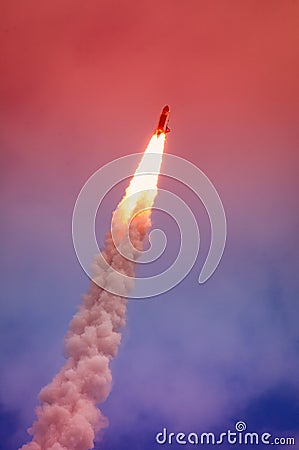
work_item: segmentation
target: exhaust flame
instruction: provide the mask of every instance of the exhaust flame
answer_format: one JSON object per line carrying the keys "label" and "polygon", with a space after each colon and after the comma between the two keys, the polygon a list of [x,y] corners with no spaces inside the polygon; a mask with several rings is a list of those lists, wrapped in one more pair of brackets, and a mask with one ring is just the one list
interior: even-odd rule
{"label": "exhaust flame", "polygon": [[[92,282],[88,292],[84,295],[82,304],[70,323],[65,342],[66,363],[52,381],[40,391],[39,398],[41,405],[36,409],[37,419],[28,431],[33,437],[31,442],[22,446],[22,450],[89,450],[94,448],[94,441],[96,433],[107,426],[107,420],[96,405],[107,398],[111,390],[112,378],[109,363],[117,354],[121,339],[121,331],[126,319],[126,300],[131,286],[120,286],[119,291],[123,292],[123,296],[115,296]],[[113,222],[120,231],[117,249],[110,233],[106,238],[104,254],[110,268],[103,268],[98,260],[94,261],[94,280],[98,277],[105,280],[107,288],[118,282],[111,272],[111,267],[130,276],[134,276],[135,263],[144,238],[151,225],[150,219],[151,209],[157,193],[157,183],[162,159],[165,140],[165,133],[153,135],[138,167],[123,198],[113,215]],[[123,231],[130,225],[131,242],[136,250],[132,261],[123,257],[127,249],[127,239]],[[151,158],[152,153],[159,154],[159,158]],[[130,219],[135,213],[137,215],[130,224]],[[141,214],[137,212],[144,209]]]}
{"label": "exhaust flame", "polygon": [[[163,133],[158,136],[154,134],[151,139],[137,168],[133,177],[125,193],[125,195],[119,204],[116,210],[119,214],[122,222],[127,224],[129,220],[132,216],[140,199],[142,198],[142,208],[151,208],[154,202],[157,192],[158,175],[160,171],[162,160],[166,135]],[[152,155],[158,155],[160,158],[152,158]],[[140,191],[140,197],[138,194]]]}

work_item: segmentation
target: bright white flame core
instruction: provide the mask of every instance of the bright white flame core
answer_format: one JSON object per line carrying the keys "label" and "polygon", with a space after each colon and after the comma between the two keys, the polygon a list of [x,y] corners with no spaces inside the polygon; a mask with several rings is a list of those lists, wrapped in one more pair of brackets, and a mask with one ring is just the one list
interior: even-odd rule
{"label": "bright white flame core", "polygon": [[[157,186],[163,155],[166,134],[163,133],[158,136],[154,134],[151,139],[137,168],[131,181],[125,193],[125,195],[119,204],[117,210],[120,214],[123,222],[128,222],[132,215],[140,199],[142,198],[142,207],[147,209],[152,207],[153,203],[158,191]],[[161,156],[158,158],[156,157],[152,158],[153,154]],[[140,193],[140,196],[135,194]]]}

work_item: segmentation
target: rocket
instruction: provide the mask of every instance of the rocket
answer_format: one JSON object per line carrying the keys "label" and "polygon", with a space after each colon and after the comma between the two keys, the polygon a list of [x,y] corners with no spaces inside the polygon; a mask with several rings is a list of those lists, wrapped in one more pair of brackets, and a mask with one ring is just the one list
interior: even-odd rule
{"label": "rocket", "polygon": [[170,109],[168,105],[165,105],[161,113],[155,133],[158,137],[160,135],[163,133],[167,134],[170,130],[168,127],[168,123],[169,119]]}

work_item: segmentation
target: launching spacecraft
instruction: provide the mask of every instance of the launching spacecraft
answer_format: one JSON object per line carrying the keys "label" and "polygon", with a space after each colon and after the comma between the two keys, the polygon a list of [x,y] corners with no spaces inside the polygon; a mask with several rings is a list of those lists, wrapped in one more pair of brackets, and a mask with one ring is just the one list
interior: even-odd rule
{"label": "launching spacecraft", "polygon": [[158,136],[162,134],[163,133],[167,134],[170,130],[168,127],[168,123],[169,119],[170,109],[168,105],[165,105],[161,113],[157,127],[155,131],[155,134]]}
{"label": "launching spacecraft", "polygon": [[[106,239],[104,251],[95,257],[94,262],[88,266],[93,267],[92,273],[87,272],[92,280],[88,293],[83,296],[83,302],[71,322],[65,340],[65,353],[68,360],[49,384],[42,389],[39,396],[40,404],[37,409],[37,417],[30,431],[33,441],[22,446],[22,450],[61,449],[75,449],[85,450],[94,448],[96,433],[106,427],[107,421],[103,414],[98,408],[98,403],[105,401],[111,390],[112,380],[109,364],[116,355],[121,339],[121,329],[126,321],[126,299],[131,293],[130,289],[134,286],[135,272],[135,262],[143,248],[143,242],[151,227],[151,213],[158,190],[158,181],[162,161],[165,142],[165,135],[168,131],[169,106],[165,106],[161,113],[158,124],[148,144],[125,193],[114,212],[109,234]],[[84,191],[82,209],[92,217],[91,202],[93,197],[86,196],[85,191],[86,183],[77,200],[75,208],[77,212],[78,201]],[[79,235],[74,248],[84,245],[85,239],[79,224]],[[113,230],[116,230],[117,245],[114,241]],[[111,188],[115,184],[111,171]],[[101,192],[97,190],[95,199],[99,199]],[[73,230],[76,222],[74,209]],[[150,157],[155,153],[155,158]]]}

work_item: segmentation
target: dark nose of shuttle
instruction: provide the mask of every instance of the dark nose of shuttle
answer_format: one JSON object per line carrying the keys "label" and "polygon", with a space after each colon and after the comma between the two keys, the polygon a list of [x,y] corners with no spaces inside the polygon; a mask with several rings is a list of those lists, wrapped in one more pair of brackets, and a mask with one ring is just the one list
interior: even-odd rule
{"label": "dark nose of shuttle", "polygon": [[165,105],[162,111],[162,113],[168,113],[170,110],[169,106],[167,105]]}

